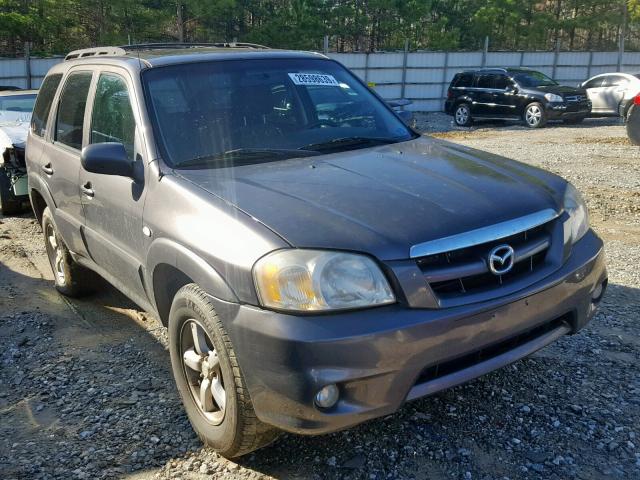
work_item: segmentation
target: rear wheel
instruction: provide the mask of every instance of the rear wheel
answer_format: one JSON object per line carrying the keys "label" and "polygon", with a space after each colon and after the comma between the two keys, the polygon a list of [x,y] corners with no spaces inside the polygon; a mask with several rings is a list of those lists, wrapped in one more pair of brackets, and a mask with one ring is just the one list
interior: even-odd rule
{"label": "rear wheel", "polygon": [[22,202],[14,196],[13,192],[11,189],[11,180],[6,169],[4,167],[0,167],[0,213],[5,216],[19,214],[22,207]]}
{"label": "rear wheel", "polygon": [[457,125],[463,127],[467,127],[472,124],[472,120],[470,108],[468,104],[463,103],[458,105],[455,109],[454,114],[454,120]]}
{"label": "rear wheel", "polygon": [[528,105],[525,109],[523,117],[525,122],[526,126],[530,128],[540,128],[544,126],[547,122],[547,118],[545,110],[542,104],[535,102]]}
{"label": "rear wheel", "polygon": [[74,261],[69,251],[57,230],[50,211],[48,207],[43,211],[42,218],[42,226],[44,234],[46,252],[54,275],[55,286],[58,291],[63,294],[70,297],[78,297],[95,291],[100,278],[92,271],[85,268]]}
{"label": "rear wheel", "polygon": [[225,457],[241,456],[268,444],[279,436],[279,430],[262,422],[257,418],[241,371],[239,367],[231,341],[208,296],[196,284],[189,284],[180,289],[173,300],[168,323],[169,345],[173,374],[185,409],[193,428],[204,444],[211,447]]}

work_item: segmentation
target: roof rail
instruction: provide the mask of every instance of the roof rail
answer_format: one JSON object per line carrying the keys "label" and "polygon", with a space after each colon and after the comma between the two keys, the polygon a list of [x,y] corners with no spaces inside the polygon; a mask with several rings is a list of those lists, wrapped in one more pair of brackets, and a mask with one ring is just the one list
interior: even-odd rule
{"label": "roof rail", "polygon": [[179,49],[215,47],[216,48],[235,48],[258,49],[270,49],[266,46],[257,44],[241,42],[219,42],[217,43],[154,43],[99,47],[90,48],[75,50],[65,56],[65,61],[81,58],[96,56],[124,56],[131,51],[162,49]]}
{"label": "roof rail", "polygon": [[209,47],[224,48],[237,48],[260,49],[269,49],[269,47],[262,45],[252,43],[238,42],[228,42],[206,43],[179,43],[156,43],[140,44],[126,45],[118,47],[126,51],[158,49],[203,48]]}
{"label": "roof rail", "polygon": [[75,59],[88,57],[95,56],[121,56],[126,55],[126,51],[119,47],[94,47],[96,48],[91,48],[75,50],[71,52],[65,56],[65,61]]}

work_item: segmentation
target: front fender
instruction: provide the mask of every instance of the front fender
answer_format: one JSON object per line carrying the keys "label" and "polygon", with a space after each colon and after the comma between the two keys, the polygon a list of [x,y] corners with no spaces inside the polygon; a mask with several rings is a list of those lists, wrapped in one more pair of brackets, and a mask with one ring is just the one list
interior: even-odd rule
{"label": "front fender", "polygon": [[[154,241],[149,248],[147,256],[147,285],[153,285],[153,275],[157,266],[161,264],[169,264],[183,273],[196,283],[209,294],[221,300],[237,303],[238,299],[235,293],[221,275],[207,262],[181,244],[165,238],[161,238]],[[155,294],[152,289],[151,294],[156,304]]]}

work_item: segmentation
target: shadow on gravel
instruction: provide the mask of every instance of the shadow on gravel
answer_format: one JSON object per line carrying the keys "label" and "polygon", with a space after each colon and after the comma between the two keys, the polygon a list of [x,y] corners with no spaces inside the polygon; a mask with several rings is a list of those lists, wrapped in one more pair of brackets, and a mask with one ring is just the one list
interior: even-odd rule
{"label": "shadow on gravel", "polygon": [[42,279],[18,251],[18,261],[11,260],[11,266],[2,261],[8,252],[3,247],[0,265],[0,468],[2,478],[117,478],[130,472],[163,465],[169,460],[199,446],[184,414],[174,386],[168,355],[163,346],[162,327],[153,320],[138,314],[133,304],[106,284],[100,294],[77,300],[64,299],[54,289],[51,281]]}

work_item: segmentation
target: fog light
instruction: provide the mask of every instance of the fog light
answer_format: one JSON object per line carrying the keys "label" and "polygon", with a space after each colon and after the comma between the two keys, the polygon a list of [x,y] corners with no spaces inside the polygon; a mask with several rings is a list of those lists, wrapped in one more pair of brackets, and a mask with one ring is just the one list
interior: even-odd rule
{"label": "fog light", "polygon": [[315,401],[316,405],[322,408],[329,408],[335,405],[338,400],[339,394],[338,388],[335,384],[331,384],[324,387],[318,391],[315,397]]}

